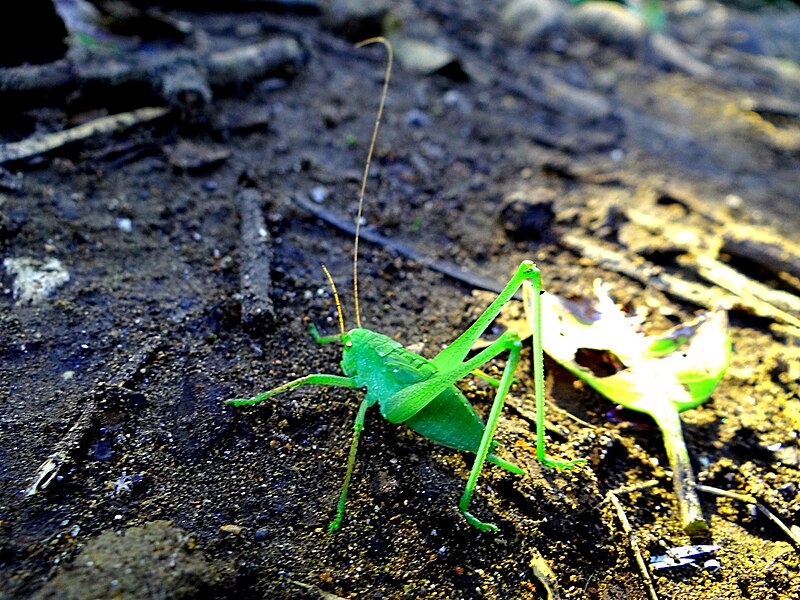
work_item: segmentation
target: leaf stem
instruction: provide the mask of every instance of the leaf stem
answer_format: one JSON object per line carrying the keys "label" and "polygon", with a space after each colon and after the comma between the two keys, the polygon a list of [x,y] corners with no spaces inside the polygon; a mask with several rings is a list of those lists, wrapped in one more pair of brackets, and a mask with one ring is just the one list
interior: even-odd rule
{"label": "leaf stem", "polygon": [[709,526],[702,513],[700,501],[695,489],[695,480],[687,447],[683,436],[681,420],[678,412],[673,410],[662,410],[656,413],[650,413],[662,431],[666,451],[673,474],[673,484],[678,501],[682,525],[685,532],[692,537],[701,537],[709,534]]}

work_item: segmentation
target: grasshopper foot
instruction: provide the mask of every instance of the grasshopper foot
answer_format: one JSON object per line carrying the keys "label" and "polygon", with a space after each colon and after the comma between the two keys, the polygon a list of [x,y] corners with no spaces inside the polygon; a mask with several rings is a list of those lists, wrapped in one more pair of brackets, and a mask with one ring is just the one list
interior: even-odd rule
{"label": "grasshopper foot", "polygon": [[342,520],[342,516],[338,516],[329,524],[328,531],[329,533],[333,533],[335,532],[340,528]]}
{"label": "grasshopper foot", "polygon": [[254,405],[264,401],[273,395],[271,392],[265,392],[248,399],[231,399],[225,400],[225,405],[239,406],[243,406]]}
{"label": "grasshopper foot", "polygon": [[558,460],[545,457],[540,460],[543,465],[551,468],[555,468],[563,470],[570,470],[576,466],[576,465],[585,463],[588,461],[582,458],[565,461]]}
{"label": "grasshopper foot", "polygon": [[240,406],[245,406],[255,404],[258,402],[252,398],[248,399],[231,399],[225,400],[225,405]]}
{"label": "grasshopper foot", "polygon": [[483,532],[490,532],[495,533],[499,530],[497,526],[493,524],[489,523],[485,523],[481,521],[475,517],[470,513],[466,511],[463,511],[463,514],[466,520],[473,526],[479,530]]}

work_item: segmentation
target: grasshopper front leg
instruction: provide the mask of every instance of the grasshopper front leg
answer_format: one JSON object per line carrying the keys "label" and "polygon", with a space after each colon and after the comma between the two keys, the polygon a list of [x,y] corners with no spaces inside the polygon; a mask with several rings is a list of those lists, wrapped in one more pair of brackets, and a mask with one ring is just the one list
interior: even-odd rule
{"label": "grasshopper front leg", "polygon": [[339,529],[344,516],[346,501],[348,493],[349,485],[354,467],[360,435],[364,428],[366,410],[370,407],[370,402],[365,398],[361,403],[354,424],[354,432],[349,453],[345,478],[337,507],[337,511],[336,516],[329,526],[329,533],[332,533]]}
{"label": "grasshopper front leg", "polygon": [[343,387],[353,389],[359,387],[353,378],[334,375],[324,374],[312,374],[291,381],[276,388],[267,391],[248,399],[230,399],[225,401],[226,405],[240,406],[257,404],[277,395],[304,385],[322,385]]}

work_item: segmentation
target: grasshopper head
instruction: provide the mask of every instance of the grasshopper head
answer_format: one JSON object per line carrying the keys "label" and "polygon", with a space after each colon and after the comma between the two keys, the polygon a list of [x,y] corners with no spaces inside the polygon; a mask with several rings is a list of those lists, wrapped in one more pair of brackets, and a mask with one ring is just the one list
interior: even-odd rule
{"label": "grasshopper head", "polygon": [[358,374],[367,377],[381,371],[385,370],[385,358],[396,348],[402,347],[399,343],[381,334],[365,328],[355,328],[342,335],[343,349],[343,356],[341,364],[343,370],[349,377],[354,377]]}
{"label": "grasshopper head", "polygon": [[341,366],[346,375],[351,377],[358,373],[363,345],[359,343],[361,336],[358,329],[354,329],[347,332],[342,335],[343,351]]}

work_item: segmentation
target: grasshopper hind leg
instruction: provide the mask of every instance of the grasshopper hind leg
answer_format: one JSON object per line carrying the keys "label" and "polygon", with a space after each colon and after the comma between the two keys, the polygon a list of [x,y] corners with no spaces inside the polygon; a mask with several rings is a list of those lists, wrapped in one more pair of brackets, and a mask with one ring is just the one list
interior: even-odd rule
{"label": "grasshopper hind leg", "polygon": [[533,369],[535,389],[536,417],[537,441],[537,458],[540,463],[548,467],[568,470],[587,461],[583,458],[564,461],[551,458],[546,455],[545,444],[544,401],[544,373],[543,350],[541,326],[542,321],[541,310],[541,294],[542,290],[540,284],[534,285],[529,281],[524,281],[523,286],[523,295],[525,303],[526,314],[532,317],[533,325],[532,329],[533,351]]}
{"label": "grasshopper hind leg", "polygon": [[509,350],[509,356],[502,376],[497,388],[495,397],[476,456],[475,461],[460,502],[459,507],[468,522],[481,531],[497,532],[498,528],[492,524],[482,522],[467,510],[479,476],[493,444],[493,436],[508,392],[513,381],[513,376],[520,358],[521,344],[518,336],[512,332],[508,332],[495,343]]}

